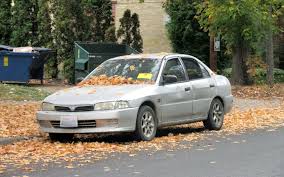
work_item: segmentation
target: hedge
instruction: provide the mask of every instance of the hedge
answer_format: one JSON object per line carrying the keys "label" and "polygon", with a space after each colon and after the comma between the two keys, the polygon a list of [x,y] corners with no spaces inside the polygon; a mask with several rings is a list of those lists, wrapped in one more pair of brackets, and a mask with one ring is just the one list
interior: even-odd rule
{"label": "hedge", "polygon": [[[264,69],[260,69],[260,68],[256,70],[256,75],[257,76],[253,77],[253,79],[256,84],[262,84],[266,83],[266,70]],[[277,83],[284,83],[284,71],[283,69],[279,69],[275,68],[274,71],[274,82]],[[227,68],[223,70],[222,74],[228,78],[231,78],[232,74],[232,68]]]}

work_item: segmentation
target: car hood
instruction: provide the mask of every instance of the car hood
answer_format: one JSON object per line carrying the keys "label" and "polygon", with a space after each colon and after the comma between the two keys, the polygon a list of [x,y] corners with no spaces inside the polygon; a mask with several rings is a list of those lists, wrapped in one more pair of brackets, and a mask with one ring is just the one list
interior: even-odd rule
{"label": "car hood", "polygon": [[123,85],[113,86],[115,85],[109,86],[88,86],[80,87],[78,86],[62,90],[55,93],[47,97],[43,102],[47,102],[60,105],[67,105],[90,104],[94,104],[99,102],[112,101],[125,100],[129,100],[129,96],[130,97],[134,100],[133,95],[137,95],[138,96],[142,94],[143,92],[142,90],[146,89],[149,87],[153,87],[153,85],[149,85],[145,84],[141,85],[137,85]]}

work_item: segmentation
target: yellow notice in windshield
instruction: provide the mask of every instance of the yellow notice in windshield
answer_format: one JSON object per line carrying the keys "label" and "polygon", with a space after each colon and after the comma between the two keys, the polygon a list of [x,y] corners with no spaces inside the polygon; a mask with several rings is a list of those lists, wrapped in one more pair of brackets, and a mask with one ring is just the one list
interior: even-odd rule
{"label": "yellow notice in windshield", "polygon": [[136,78],[139,79],[150,79],[148,80],[152,79],[152,76],[154,76],[150,73],[139,73],[138,77]]}

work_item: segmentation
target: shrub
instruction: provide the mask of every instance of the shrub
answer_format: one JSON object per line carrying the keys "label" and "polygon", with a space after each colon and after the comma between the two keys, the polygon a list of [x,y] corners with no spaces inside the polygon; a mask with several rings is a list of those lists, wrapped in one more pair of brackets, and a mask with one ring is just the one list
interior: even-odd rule
{"label": "shrub", "polygon": [[[254,77],[253,78],[254,83],[258,84],[262,84],[266,83],[266,70],[264,69],[259,69],[261,68],[257,69],[256,68],[256,73]],[[284,71],[283,69],[279,69],[275,68],[274,71],[274,82],[277,83],[284,83]],[[223,70],[222,74],[228,78],[231,78],[232,74],[232,68],[227,68]]]}

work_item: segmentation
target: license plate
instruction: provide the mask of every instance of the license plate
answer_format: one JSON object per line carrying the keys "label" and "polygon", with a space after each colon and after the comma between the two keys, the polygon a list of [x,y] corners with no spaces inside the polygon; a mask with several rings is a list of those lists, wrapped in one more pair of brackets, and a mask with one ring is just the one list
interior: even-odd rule
{"label": "license plate", "polygon": [[78,121],[76,116],[61,116],[60,121],[60,127],[67,128],[71,128],[78,127]]}

